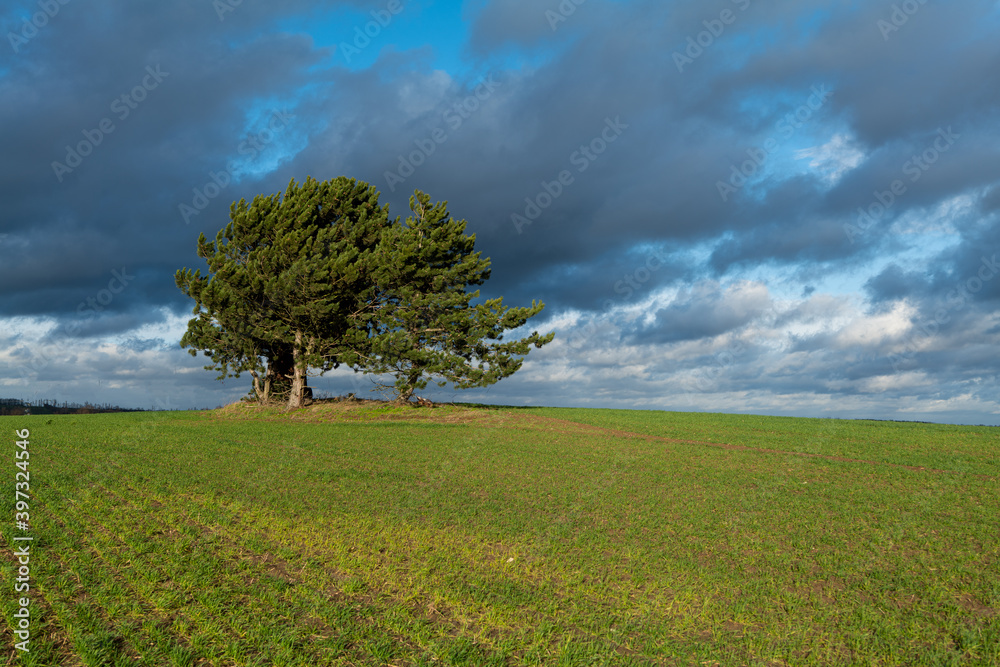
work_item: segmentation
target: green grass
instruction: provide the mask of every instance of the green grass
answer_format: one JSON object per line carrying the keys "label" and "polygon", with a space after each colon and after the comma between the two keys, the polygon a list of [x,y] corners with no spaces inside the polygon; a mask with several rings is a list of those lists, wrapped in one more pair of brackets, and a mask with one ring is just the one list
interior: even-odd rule
{"label": "green grass", "polygon": [[[323,406],[290,414],[277,410],[0,418],[8,440],[8,489],[13,489],[13,429],[31,428],[33,652],[16,658],[26,665],[979,665],[1000,664],[999,428],[606,410],[443,407],[423,410],[364,406]],[[15,603],[10,522],[3,520],[0,646],[14,643],[10,623]],[[13,516],[12,490],[0,503],[5,516]]]}

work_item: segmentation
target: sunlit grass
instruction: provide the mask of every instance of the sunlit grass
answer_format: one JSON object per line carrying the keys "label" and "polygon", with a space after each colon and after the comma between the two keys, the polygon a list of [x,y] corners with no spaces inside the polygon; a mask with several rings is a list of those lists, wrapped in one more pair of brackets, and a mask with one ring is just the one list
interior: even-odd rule
{"label": "sunlit grass", "polygon": [[[0,418],[0,425],[31,429],[36,601],[40,610],[28,664],[273,665],[447,664],[458,665],[717,664],[721,665],[992,664],[1000,661],[997,462],[998,428],[622,411],[446,407],[420,410],[363,404],[319,406],[287,415],[282,410]],[[15,566],[5,558],[0,585],[11,591]],[[15,600],[3,595],[8,623]]]}

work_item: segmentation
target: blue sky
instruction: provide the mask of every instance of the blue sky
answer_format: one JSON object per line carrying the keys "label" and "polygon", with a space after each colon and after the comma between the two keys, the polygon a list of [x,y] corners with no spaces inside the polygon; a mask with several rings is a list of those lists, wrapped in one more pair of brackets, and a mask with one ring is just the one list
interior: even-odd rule
{"label": "blue sky", "polygon": [[[193,306],[173,284],[177,268],[200,268],[195,239],[224,227],[232,201],[283,191],[291,178],[351,176],[377,186],[392,215],[405,216],[408,196],[419,187],[465,220],[494,269],[483,296],[503,295],[509,305],[547,304],[529,328],[556,332],[556,342],[531,353],[520,373],[482,391],[428,390],[431,398],[516,404],[640,408],[1000,424],[998,217],[1000,211],[998,6],[994,0],[957,3],[718,0],[705,2],[531,0],[288,2],[190,0],[178,3],[0,2],[0,136],[4,148],[0,242],[0,396],[162,407],[212,407],[236,400],[249,390],[248,377],[219,382],[178,344]],[[369,390],[370,379],[342,369],[310,382],[331,394]],[[567,170],[573,178],[549,203],[544,193]],[[424,150],[435,131],[446,140]]]}

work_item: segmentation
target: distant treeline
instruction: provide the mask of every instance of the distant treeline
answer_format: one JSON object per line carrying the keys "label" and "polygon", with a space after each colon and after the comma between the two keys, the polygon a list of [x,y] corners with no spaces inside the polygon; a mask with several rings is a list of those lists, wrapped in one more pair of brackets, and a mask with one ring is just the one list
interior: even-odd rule
{"label": "distant treeline", "polygon": [[129,409],[107,404],[96,405],[89,403],[82,404],[65,402],[60,403],[52,399],[41,399],[30,401],[6,398],[8,399],[0,399],[0,416],[7,415],[19,415],[30,414],[34,415],[53,414],[84,414],[118,412],[142,411],[142,409]]}

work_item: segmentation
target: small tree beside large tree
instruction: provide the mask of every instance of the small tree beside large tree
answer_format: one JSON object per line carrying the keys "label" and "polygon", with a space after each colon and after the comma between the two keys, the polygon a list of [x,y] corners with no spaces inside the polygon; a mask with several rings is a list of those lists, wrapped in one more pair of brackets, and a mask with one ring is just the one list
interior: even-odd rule
{"label": "small tree beside large tree", "polygon": [[518,340],[501,343],[504,331],[518,328],[544,308],[543,304],[533,302],[532,308],[510,308],[502,305],[502,297],[474,306],[470,303],[479,296],[479,291],[470,292],[467,287],[481,285],[490,277],[490,260],[474,250],[475,235],[464,235],[466,221],[449,218],[446,201],[431,205],[429,195],[418,191],[410,200],[412,215],[405,226],[396,224],[387,231],[378,250],[378,268],[375,277],[377,299],[373,309],[373,337],[369,355],[363,359],[364,372],[394,375],[398,401],[404,402],[436,376],[440,387],[452,382],[457,389],[488,386],[518,371],[531,347],[539,348],[554,339],[554,333],[543,336],[537,332]]}

